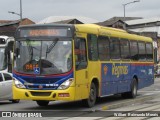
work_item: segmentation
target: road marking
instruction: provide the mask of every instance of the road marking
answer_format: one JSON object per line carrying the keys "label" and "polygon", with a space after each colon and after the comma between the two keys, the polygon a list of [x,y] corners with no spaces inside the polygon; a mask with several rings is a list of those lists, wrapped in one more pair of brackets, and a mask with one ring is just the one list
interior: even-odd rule
{"label": "road marking", "polygon": [[155,93],[153,92],[158,93],[160,92],[160,91],[139,91],[139,93],[142,92],[150,92]]}
{"label": "road marking", "polygon": [[160,97],[160,95],[152,94],[148,95],[146,95],[142,97],[138,97],[135,99],[124,100],[124,101],[118,103],[114,103],[109,105],[105,105],[103,106],[99,109],[97,111],[107,110],[114,109],[129,105],[139,102],[143,102],[149,100],[151,100],[155,98]]}

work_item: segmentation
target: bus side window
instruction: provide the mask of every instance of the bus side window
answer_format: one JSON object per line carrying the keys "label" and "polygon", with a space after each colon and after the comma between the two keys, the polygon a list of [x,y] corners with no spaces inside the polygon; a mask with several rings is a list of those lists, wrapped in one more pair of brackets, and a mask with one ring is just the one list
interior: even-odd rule
{"label": "bus side window", "polygon": [[147,60],[151,61],[152,59],[153,61],[153,47],[151,43],[146,43],[146,54]]}
{"label": "bus side window", "polygon": [[110,45],[109,42],[109,38],[104,36],[99,36],[98,39],[98,47],[99,59],[102,61],[109,60],[110,58],[109,45]]}
{"label": "bus side window", "polygon": [[111,59],[120,59],[121,58],[120,55],[120,43],[118,38],[112,38],[114,37],[110,38],[110,51]]}
{"label": "bus side window", "polygon": [[143,42],[138,42],[138,46],[139,50],[138,48],[139,52],[139,56],[138,54],[139,57],[139,60],[146,60],[146,54],[145,43]]}
{"label": "bus side window", "polygon": [[77,38],[75,41],[75,56],[76,70],[83,69],[85,69],[87,66],[87,62],[86,47],[86,40],[82,38]]}
{"label": "bus side window", "polygon": [[93,61],[97,61],[98,59],[98,54],[97,41],[97,36],[92,34],[88,34],[87,38],[88,40],[88,52],[89,60]]}
{"label": "bus side window", "polygon": [[121,58],[124,59],[130,59],[130,54],[129,45],[129,41],[126,39],[122,39],[120,40],[121,52]]}
{"label": "bus side window", "polygon": [[138,45],[136,41],[130,41],[130,47],[131,59],[134,60],[138,60]]}

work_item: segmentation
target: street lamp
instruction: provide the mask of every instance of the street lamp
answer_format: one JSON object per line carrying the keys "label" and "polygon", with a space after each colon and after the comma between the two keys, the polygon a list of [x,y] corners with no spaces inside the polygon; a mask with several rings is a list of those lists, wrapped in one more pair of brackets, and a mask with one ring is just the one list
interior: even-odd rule
{"label": "street lamp", "polygon": [[129,4],[133,3],[140,2],[140,0],[134,0],[136,1],[129,2],[125,4],[123,4],[124,12],[124,21],[125,19],[125,7]]}
{"label": "street lamp", "polygon": [[20,0],[20,13],[12,12],[13,11],[8,11],[8,13],[14,14],[20,16],[20,20],[22,21],[22,0]]}

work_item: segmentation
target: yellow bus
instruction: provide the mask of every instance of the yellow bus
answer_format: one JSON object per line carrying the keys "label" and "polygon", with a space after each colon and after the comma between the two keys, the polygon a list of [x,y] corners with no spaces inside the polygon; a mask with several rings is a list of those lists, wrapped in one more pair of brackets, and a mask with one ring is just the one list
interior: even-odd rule
{"label": "yellow bus", "polygon": [[124,97],[136,98],[137,90],[152,85],[154,82],[154,68],[152,39],[147,37],[130,34],[123,30],[100,26],[93,24],[65,25],[67,24],[46,24],[44,25],[38,25],[22,26],[17,29],[15,37],[15,46],[14,51],[15,55],[13,75],[14,77],[13,91],[14,99],[35,100],[39,106],[46,106],[51,101],[60,100],[69,101],[82,100],[86,106],[90,107],[94,106],[97,98],[115,94],[120,94]]}

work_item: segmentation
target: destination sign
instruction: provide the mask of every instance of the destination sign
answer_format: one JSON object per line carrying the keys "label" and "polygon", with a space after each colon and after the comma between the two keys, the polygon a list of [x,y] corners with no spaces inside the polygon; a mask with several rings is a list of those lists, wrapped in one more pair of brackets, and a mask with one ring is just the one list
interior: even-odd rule
{"label": "destination sign", "polygon": [[69,29],[63,28],[59,29],[53,28],[32,28],[34,29],[31,28],[29,29],[20,29],[19,32],[20,37],[47,37],[45,36],[49,37],[52,36],[50,37],[57,36],[63,36],[61,37],[67,36],[68,30]]}
{"label": "destination sign", "polygon": [[61,36],[62,35],[63,36],[65,32],[65,31],[60,30],[56,29],[39,29],[37,30],[30,30],[29,32],[29,36]]}

